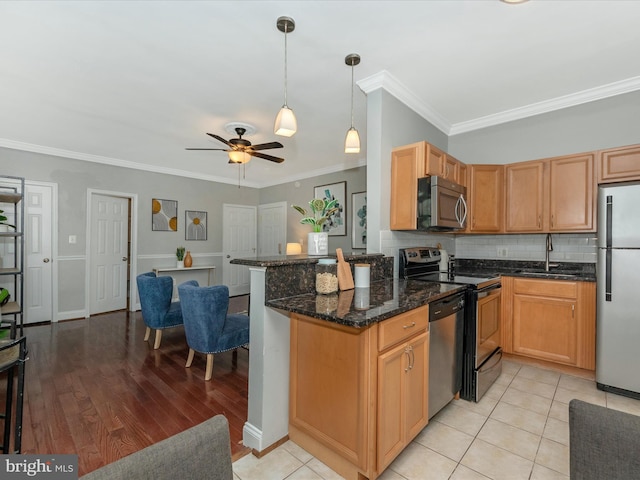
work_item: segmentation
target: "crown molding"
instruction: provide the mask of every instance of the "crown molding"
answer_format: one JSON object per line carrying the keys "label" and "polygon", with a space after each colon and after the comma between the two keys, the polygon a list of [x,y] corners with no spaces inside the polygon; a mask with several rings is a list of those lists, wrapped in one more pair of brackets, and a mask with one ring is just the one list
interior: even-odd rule
{"label": "crown molding", "polygon": [[[83,153],[26,143],[0,138],[0,147],[1,147],[66,158],[80,160],[114,166],[170,175],[235,185],[238,183],[238,180],[193,172],[172,168],[156,166],[154,165]],[[262,187],[258,183],[242,180],[242,186],[246,187],[257,188]]]}
{"label": "crown molding", "polygon": [[446,134],[451,128],[451,124],[435,109],[423,101],[387,71],[383,71],[360,80],[356,83],[362,91],[366,94],[381,88],[388,92]]}
{"label": "crown molding", "polygon": [[640,76],[624,80],[585,90],[571,94],[513,109],[453,125],[448,135],[454,135],[508,122],[522,119],[541,114],[587,103],[635,91],[640,90]]}

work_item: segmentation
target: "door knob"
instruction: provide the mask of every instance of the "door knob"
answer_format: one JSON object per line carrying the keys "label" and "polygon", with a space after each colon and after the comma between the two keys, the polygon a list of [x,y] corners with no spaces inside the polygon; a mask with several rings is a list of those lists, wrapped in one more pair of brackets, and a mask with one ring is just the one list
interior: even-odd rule
{"label": "door knob", "polygon": [[122,257],[122,261],[126,261],[129,259],[126,257]]}
{"label": "door knob", "polygon": [[226,258],[231,258],[231,256],[230,255],[226,255]]}
{"label": "door knob", "polygon": [[44,258],[43,261],[45,263],[49,263],[50,259],[48,258]]}

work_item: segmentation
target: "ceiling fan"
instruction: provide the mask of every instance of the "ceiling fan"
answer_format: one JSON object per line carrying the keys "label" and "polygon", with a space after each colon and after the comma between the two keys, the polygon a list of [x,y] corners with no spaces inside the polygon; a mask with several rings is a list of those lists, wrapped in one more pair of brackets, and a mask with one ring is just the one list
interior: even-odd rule
{"label": "ceiling fan", "polygon": [[278,163],[282,163],[284,158],[277,157],[259,152],[259,150],[264,150],[278,148],[283,148],[282,144],[278,142],[270,142],[256,145],[252,145],[251,142],[241,137],[247,132],[247,129],[242,127],[235,127],[234,129],[239,138],[233,138],[228,141],[216,134],[206,133],[210,136],[230,147],[226,149],[222,148],[186,148],[186,150],[215,150],[228,152],[229,156],[229,163],[240,164],[247,163],[253,157],[261,158],[267,160]]}

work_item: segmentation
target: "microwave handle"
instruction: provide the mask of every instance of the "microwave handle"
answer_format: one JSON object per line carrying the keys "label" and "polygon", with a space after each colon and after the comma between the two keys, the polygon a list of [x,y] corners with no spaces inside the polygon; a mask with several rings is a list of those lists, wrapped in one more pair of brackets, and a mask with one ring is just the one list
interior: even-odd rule
{"label": "microwave handle", "polygon": [[467,204],[462,194],[456,203],[456,219],[459,223],[461,227],[464,226],[467,216]]}

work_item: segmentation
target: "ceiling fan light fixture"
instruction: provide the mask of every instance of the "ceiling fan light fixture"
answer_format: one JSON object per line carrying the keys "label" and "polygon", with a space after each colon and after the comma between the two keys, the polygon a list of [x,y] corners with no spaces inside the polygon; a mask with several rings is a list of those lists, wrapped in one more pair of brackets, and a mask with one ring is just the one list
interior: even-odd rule
{"label": "ceiling fan light fixture", "polygon": [[277,115],[274,126],[274,134],[289,137],[293,136],[297,130],[297,121],[293,112],[287,105],[287,34],[295,30],[295,22],[291,17],[282,16],[277,19],[276,25],[279,31],[284,32],[285,44],[284,69],[284,104]]}
{"label": "ceiling fan light fixture", "polygon": [[345,153],[360,153],[360,140],[358,131],[354,127],[354,67],[360,63],[360,55],[353,53],[345,56],[345,61],[346,65],[351,66],[351,126],[347,133],[345,140]]}
{"label": "ceiling fan light fixture", "polygon": [[297,121],[293,111],[285,104],[280,110],[277,115],[275,122],[274,129],[274,133],[281,136],[290,137],[296,133],[297,129]]}
{"label": "ceiling fan light fixture", "polygon": [[228,156],[231,162],[234,163],[241,164],[248,163],[251,159],[251,155],[243,151],[238,150],[228,151]]}
{"label": "ceiling fan light fixture", "polygon": [[360,140],[358,131],[352,126],[347,132],[345,143],[345,153],[360,153]]}

